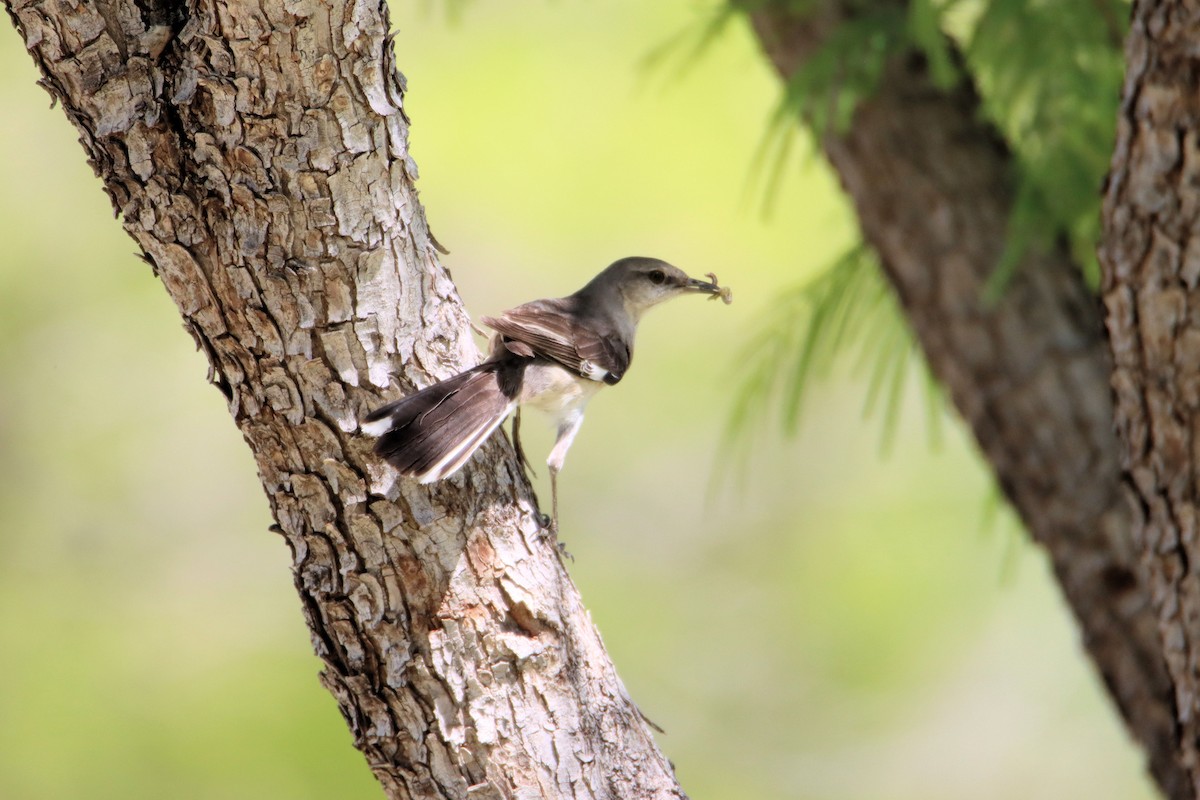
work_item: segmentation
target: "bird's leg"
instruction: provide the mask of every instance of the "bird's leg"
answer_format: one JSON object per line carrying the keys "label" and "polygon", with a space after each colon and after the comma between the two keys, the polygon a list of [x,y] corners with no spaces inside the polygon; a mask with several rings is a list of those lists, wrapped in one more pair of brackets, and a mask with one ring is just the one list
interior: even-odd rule
{"label": "bird's leg", "polygon": [[550,530],[556,537],[558,532],[558,511],[557,488],[557,478],[558,470],[551,466],[549,470],[552,493],[552,514]]}
{"label": "bird's leg", "polygon": [[[576,411],[559,420],[557,437],[556,442],[547,461],[548,470],[550,475],[552,494],[552,517],[549,531],[557,540],[559,519],[557,492],[557,474],[561,469],[567,453],[582,423],[583,416],[581,412]],[[569,555],[559,541],[558,548],[564,554]]]}
{"label": "bird's leg", "polygon": [[558,469],[552,466],[549,469],[552,493],[552,516],[550,524],[545,534],[554,538],[557,549],[560,559],[564,556],[574,562],[574,557],[566,548],[563,542],[558,539],[558,511],[557,488],[557,477]]}
{"label": "bird's leg", "polygon": [[[520,434],[521,408],[519,404],[514,413],[512,421],[512,441],[516,457],[521,468],[527,472],[527,477],[532,476],[536,477],[536,473],[528,459],[521,443]],[[533,497],[539,525],[544,529],[548,529],[552,524],[552,519],[542,512],[535,491]],[[532,492],[532,481],[530,481],[531,490]]]}

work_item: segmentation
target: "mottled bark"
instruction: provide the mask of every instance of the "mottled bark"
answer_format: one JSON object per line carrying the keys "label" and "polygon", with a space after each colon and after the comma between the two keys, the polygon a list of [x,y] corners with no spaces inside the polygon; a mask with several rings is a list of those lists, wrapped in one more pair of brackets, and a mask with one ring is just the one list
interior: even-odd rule
{"label": "mottled bark", "polygon": [[1117,427],[1122,443],[1128,486],[1136,508],[1134,529],[1173,687],[1176,720],[1175,757],[1187,771],[1193,795],[1200,796],[1200,541],[1197,536],[1200,505],[1200,252],[1200,5],[1194,2],[1140,2],[1134,4],[1132,28],[1126,44],[1127,71],[1118,123],[1118,134],[1103,210],[1104,234],[1100,251],[1103,270],[1103,291],[1113,356]]}
{"label": "mottled bark", "polygon": [[316,650],[327,665],[322,676],[388,795],[395,798],[682,797],[670,767],[622,686],[573,586],[535,522],[529,487],[503,438],[494,439],[460,476],[431,488],[397,480],[356,433],[358,416],[385,397],[447,375],[478,358],[454,285],[438,261],[415,190],[400,76],[393,69],[386,8],[378,2],[198,2],[160,6],[144,1],[7,0],[10,14],[44,76],[43,84],[64,108],[124,225],[175,300],[255,458],[278,525],[294,555],[294,576]]}
{"label": "mottled bark", "polygon": [[[819,141],[857,210],[863,234],[877,252],[932,369],[945,386],[1008,497],[1036,541],[1046,548],[1065,596],[1079,622],[1086,647],[1130,729],[1147,753],[1153,775],[1169,798],[1193,797],[1183,767],[1176,758],[1173,705],[1146,586],[1131,537],[1129,512],[1120,492],[1120,473],[1109,386],[1110,367],[1098,305],[1065,249],[1028,255],[999,299],[989,303],[984,289],[1005,248],[1007,222],[1014,195],[1013,160],[998,134],[983,121],[977,94],[966,78],[947,91],[934,85],[921,53],[910,51],[889,59],[876,91],[858,106],[847,131],[826,131]],[[820,49],[855,4],[833,1],[813,4],[798,15],[776,7],[761,8],[750,16],[766,53],[785,80]]]}

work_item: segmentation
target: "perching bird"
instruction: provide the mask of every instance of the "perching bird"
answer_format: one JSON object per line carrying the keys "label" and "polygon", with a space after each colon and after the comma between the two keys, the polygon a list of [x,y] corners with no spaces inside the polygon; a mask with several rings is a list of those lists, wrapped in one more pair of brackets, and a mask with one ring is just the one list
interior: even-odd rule
{"label": "perching bird", "polygon": [[536,300],[482,321],[497,332],[489,358],[478,366],[372,411],[361,423],[362,431],[378,438],[374,450],[402,474],[415,477],[420,483],[431,483],[455,473],[518,406],[531,406],[549,414],[557,427],[557,439],[547,461],[552,488],[552,530],[557,531],[558,511],[556,477],[582,422],[586,404],[603,386],[618,384],[630,366],[636,327],[644,312],[663,301],[689,293],[703,293],[731,302],[731,293],[717,284],[690,278],[681,270],[656,258],[630,257],[614,262],[580,290],[565,298]]}

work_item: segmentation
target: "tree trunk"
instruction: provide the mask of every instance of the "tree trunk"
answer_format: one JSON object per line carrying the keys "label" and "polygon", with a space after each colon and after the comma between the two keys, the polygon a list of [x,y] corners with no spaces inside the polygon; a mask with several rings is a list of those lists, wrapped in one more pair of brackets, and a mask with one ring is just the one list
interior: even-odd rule
{"label": "tree trunk", "polygon": [[[890,58],[876,91],[858,105],[847,131],[826,130],[819,141],[855,206],[865,238],[875,248],[930,365],[972,431],[997,480],[1036,541],[1046,547],[1065,596],[1081,626],[1084,643],[1131,731],[1148,754],[1151,772],[1168,797],[1180,800],[1196,797],[1178,754],[1171,688],[1150,603],[1151,588],[1139,569],[1127,505],[1122,497],[1117,443],[1111,427],[1110,366],[1097,303],[1065,249],[1028,255],[998,301],[987,301],[984,291],[1005,247],[1007,222],[1014,195],[1012,158],[999,135],[983,121],[978,96],[966,78],[950,90],[939,89],[932,81],[922,53],[911,51]],[[827,0],[795,13],[770,5],[751,13],[752,24],[768,57],[786,81],[827,42],[832,32],[854,12],[850,0]]]}
{"label": "tree trunk", "polygon": [[294,575],[316,650],[327,665],[322,675],[388,796],[396,798],[684,797],[643,719],[628,697],[570,580],[538,529],[530,487],[503,438],[493,439],[458,477],[429,488],[396,479],[357,433],[357,418],[383,399],[453,373],[478,358],[454,284],[440,263],[413,185],[416,169],[408,154],[402,79],[394,69],[384,4],[299,0],[287,3],[25,0],[5,0],[10,14],[44,76],[42,83],[64,108],[122,220],[175,301],[254,456],[280,531],[294,553]]}
{"label": "tree trunk", "polygon": [[1193,795],[1200,796],[1200,541],[1196,538],[1200,500],[1196,481],[1200,463],[1200,240],[1200,63],[1195,44],[1200,41],[1200,10],[1195,2],[1139,2],[1134,3],[1132,28],[1126,44],[1127,71],[1118,123],[1118,134],[1103,211],[1104,233],[1100,252],[1103,269],[1103,290],[1113,357],[1117,429],[1122,443],[1127,484],[1135,509],[1134,531],[1173,688],[1172,699],[1177,728],[1173,756],[1186,770]]}

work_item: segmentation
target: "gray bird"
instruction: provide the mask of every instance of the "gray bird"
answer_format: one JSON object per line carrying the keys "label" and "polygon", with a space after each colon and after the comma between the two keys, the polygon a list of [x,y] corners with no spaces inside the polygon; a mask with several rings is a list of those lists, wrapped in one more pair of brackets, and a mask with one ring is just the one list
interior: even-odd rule
{"label": "gray bird", "polygon": [[[693,279],[672,265],[654,258],[630,257],[614,262],[580,290],[564,298],[536,300],[505,312],[499,318],[483,317],[482,322],[497,332],[489,358],[479,365],[370,412],[361,423],[362,431],[378,438],[373,450],[401,473],[427,484],[444,478],[457,471],[517,407],[530,406],[549,414],[557,428],[557,439],[547,461],[552,488],[552,530],[558,531],[557,475],[582,422],[586,404],[602,387],[619,383],[631,364],[636,327],[645,311],[663,301],[689,293],[702,293],[731,302],[731,292],[716,283]],[[520,458],[524,460],[514,422],[514,439]]]}

